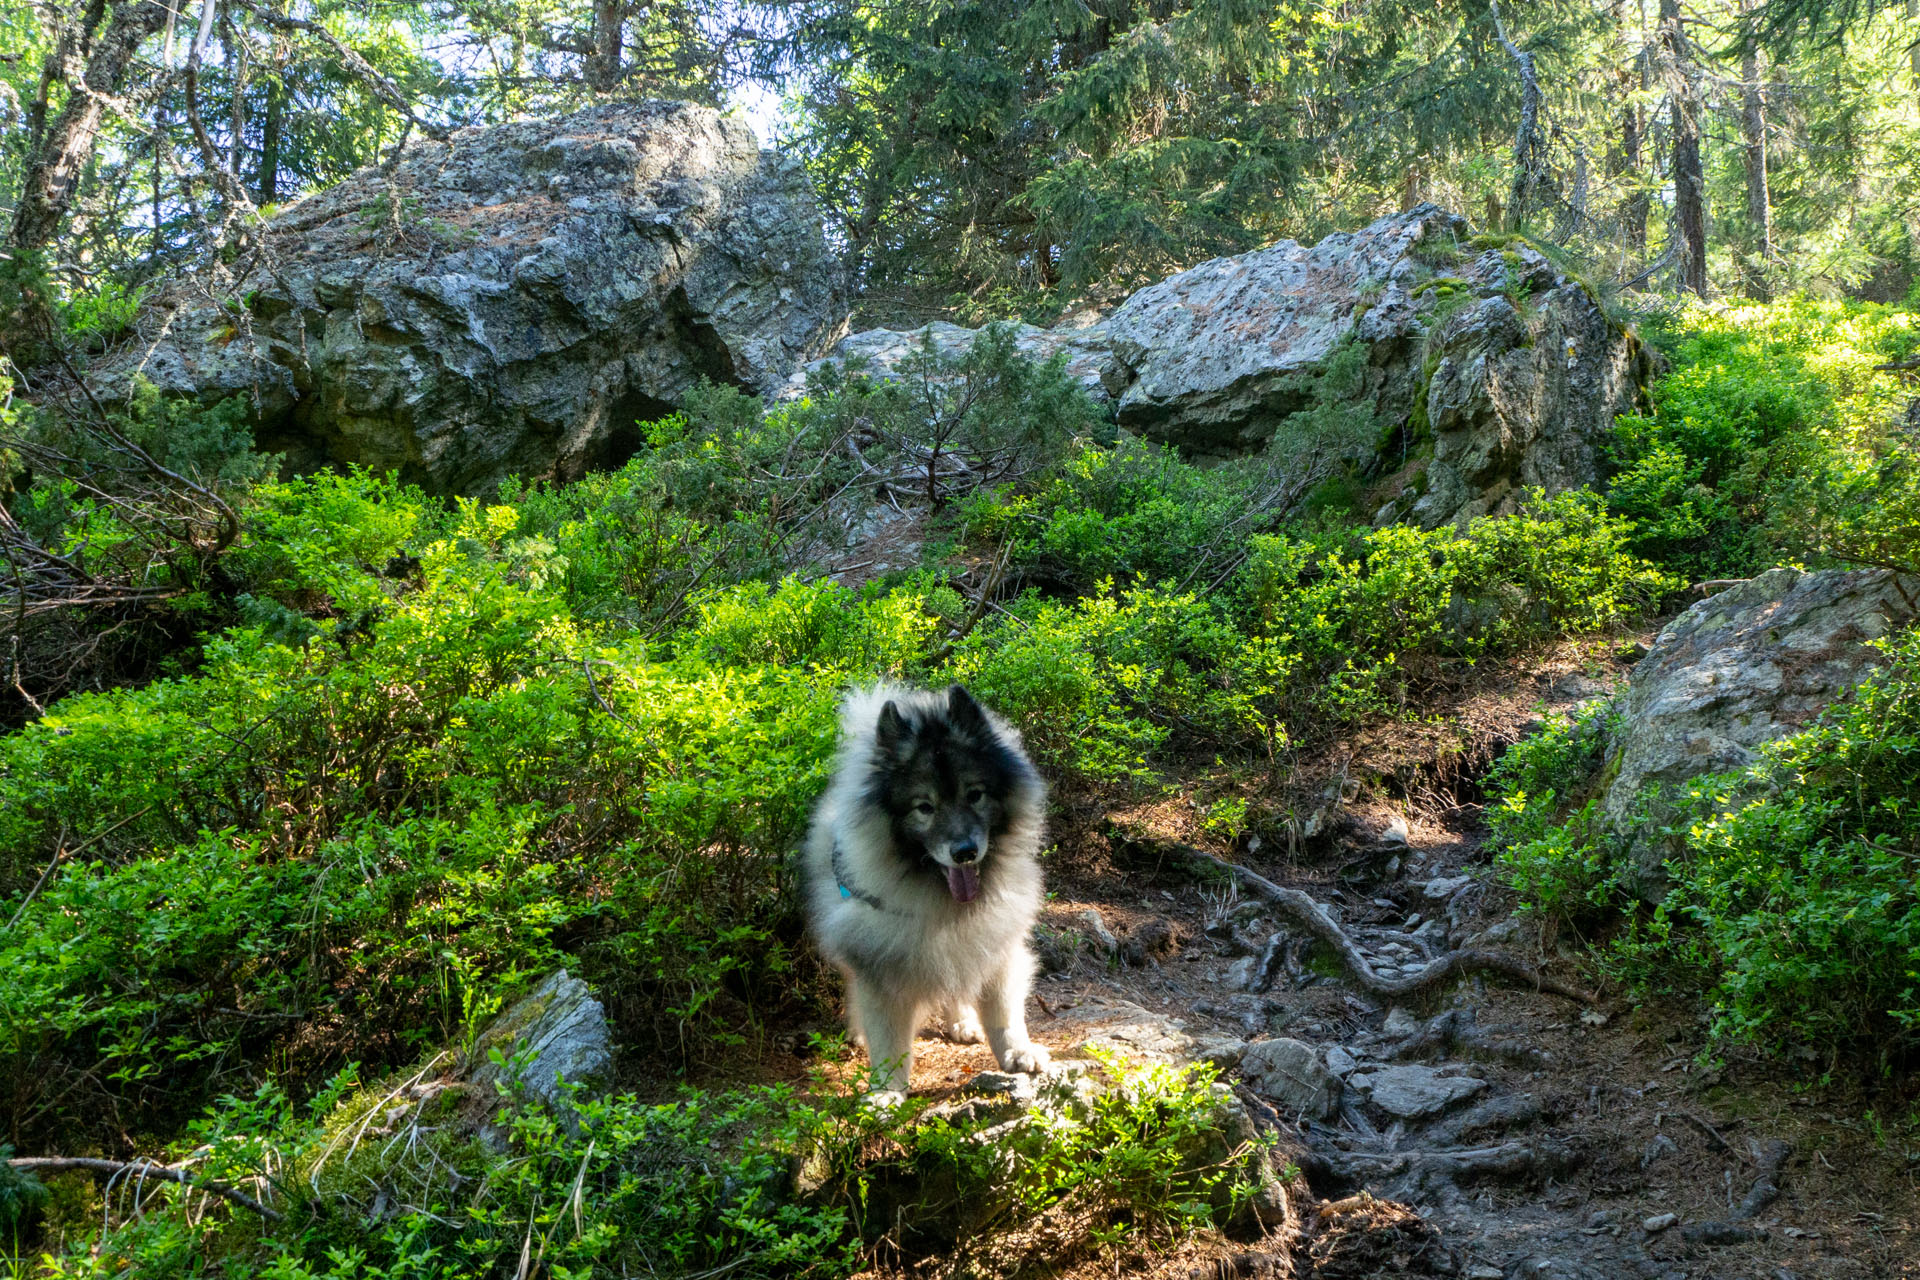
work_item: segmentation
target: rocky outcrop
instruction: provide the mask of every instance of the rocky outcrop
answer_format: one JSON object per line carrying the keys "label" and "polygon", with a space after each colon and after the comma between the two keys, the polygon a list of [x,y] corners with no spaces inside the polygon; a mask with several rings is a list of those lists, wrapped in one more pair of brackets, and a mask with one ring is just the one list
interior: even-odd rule
{"label": "rocky outcrop", "polygon": [[1920,580],[1883,570],[1809,572],[1779,567],[1694,605],[1665,628],[1633,673],[1606,773],[1602,809],[1608,826],[1631,841],[1638,890],[1652,902],[1665,893],[1668,847],[1651,834],[1666,807],[1659,794],[1706,773],[1737,769],[1752,763],[1760,746],[1802,728],[1865,677],[1877,654],[1866,642],[1920,617]]}
{"label": "rocky outcrop", "polygon": [[[1554,492],[1597,484],[1603,443],[1619,415],[1638,407],[1652,371],[1651,358],[1634,337],[1615,328],[1583,286],[1558,277],[1544,259],[1525,249],[1518,263],[1520,298],[1497,292],[1481,297],[1442,321],[1428,343],[1433,371],[1418,404],[1431,432],[1432,462],[1380,515],[1407,515],[1425,527],[1510,510],[1529,487]],[[1475,260],[1471,276],[1486,283],[1499,279],[1505,256],[1489,253]]]}
{"label": "rocky outcrop", "polygon": [[220,303],[177,287],[147,308],[141,337],[99,375],[110,388],[137,371],[168,392],[210,399],[238,392],[253,398],[262,448],[287,451],[298,466],[330,461],[390,469],[441,492],[485,492],[506,476],[572,476],[634,449],[636,420],[664,415],[701,378],[769,392],[837,335],[845,310],[806,178],[795,163],[761,150],[746,125],[690,103],[642,102],[602,105],[561,118],[455,131],[447,141],[413,140],[390,175],[372,167],[279,213],[267,227],[266,252]]}
{"label": "rocky outcrop", "polygon": [[[1073,329],[1016,328],[1015,347],[1035,357],[1063,354],[1069,374],[1113,411],[1121,427],[1199,456],[1224,457],[1260,449],[1279,438],[1309,465],[1350,468],[1379,482],[1385,500],[1378,521],[1409,518],[1428,526],[1511,510],[1526,486],[1565,489],[1597,480],[1598,447],[1617,415],[1639,405],[1652,363],[1635,337],[1610,321],[1588,290],[1523,241],[1470,240],[1464,221],[1428,203],[1308,247],[1289,241],[1239,256],[1211,260],[1135,293],[1104,319]],[[856,366],[877,377],[899,376],[908,357],[924,343],[948,358],[969,350],[979,331],[938,324],[918,333],[878,330],[851,335],[807,371]],[[1329,385],[1330,362],[1357,344],[1364,354],[1350,374]],[[1332,401],[1342,412],[1329,437],[1327,422],[1294,416]]]}

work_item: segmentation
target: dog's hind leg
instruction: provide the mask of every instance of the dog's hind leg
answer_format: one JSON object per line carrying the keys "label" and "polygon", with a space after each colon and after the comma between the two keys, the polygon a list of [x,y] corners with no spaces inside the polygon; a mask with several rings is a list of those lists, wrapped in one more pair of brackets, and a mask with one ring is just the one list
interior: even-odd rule
{"label": "dog's hind leg", "polygon": [[972,1002],[956,998],[948,1004],[942,1014],[946,1029],[946,1037],[950,1042],[958,1044],[983,1044],[987,1038],[980,1014]]}
{"label": "dog's hind leg", "polygon": [[864,1037],[873,1071],[872,1095],[875,1102],[882,1105],[893,1105],[903,1101],[910,1086],[914,1034],[921,1011],[901,1001],[897,995],[878,989],[870,981],[849,974],[847,998],[851,1022]]}
{"label": "dog's hind leg", "polygon": [[982,992],[979,1008],[987,1039],[1002,1070],[1035,1074],[1043,1073],[1050,1064],[1049,1052],[1029,1039],[1025,1019],[1025,1004],[1030,991],[1035,966],[1031,954],[1022,946],[1014,949],[999,972],[991,978]]}

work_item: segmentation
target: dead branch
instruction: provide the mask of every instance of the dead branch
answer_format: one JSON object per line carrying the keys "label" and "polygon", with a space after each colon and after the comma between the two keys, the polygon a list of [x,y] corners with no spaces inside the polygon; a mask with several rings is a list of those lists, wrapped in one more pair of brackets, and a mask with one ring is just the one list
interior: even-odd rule
{"label": "dead branch", "polygon": [[19,924],[31,903],[51,879],[60,866],[114,832],[150,812],[153,806],[148,805],[70,849],[65,846],[66,831],[64,826],[53,857],[39,878],[22,900],[7,927],[9,932]]}
{"label": "dead branch", "polygon": [[1309,894],[1277,885],[1252,871],[1191,846],[1175,845],[1174,849],[1190,858],[1227,872],[1247,888],[1282,909],[1294,921],[1332,949],[1364,989],[1383,996],[1396,997],[1422,992],[1457,974],[1476,971],[1502,974],[1537,990],[1589,1004],[1598,1003],[1599,995],[1554,979],[1518,958],[1504,952],[1475,948],[1451,951],[1435,959],[1416,975],[1398,979],[1385,979],[1376,974],[1365,954]]}
{"label": "dead branch", "polygon": [[81,1170],[117,1177],[128,1174],[170,1182],[218,1196],[236,1205],[249,1210],[272,1222],[285,1221],[284,1214],[233,1188],[220,1183],[196,1179],[179,1170],[150,1160],[120,1161],[106,1159],[58,1156],[11,1158],[7,1163],[15,1170],[32,1173],[54,1173]]}
{"label": "dead branch", "polygon": [[999,555],[993,563],[968,615],[938,648],[928,655],[925,663],[930,667],[937,666],[949,657],[957,645],[966,638],[989,609],[995,607],[993,597],[1003,577],[1011,555],[1013,543],[1009,541],[1003,546]]}

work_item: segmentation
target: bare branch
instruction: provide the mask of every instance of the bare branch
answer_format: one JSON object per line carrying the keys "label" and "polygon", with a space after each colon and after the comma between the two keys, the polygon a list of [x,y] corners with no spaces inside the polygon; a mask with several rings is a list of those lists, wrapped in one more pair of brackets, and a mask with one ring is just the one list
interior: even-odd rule
{"label": "bare branch", "polygon": [[284,1214],[233,1188],[219,1183],[196,1179],[177,1169],[149,1160],[122,1161],[94,1158],[53,1156],[13,1158],[7,1162],[13,1169],[30,1173],[84,1170],[116,1177],[128,1174],[170,1182],[215,1195],[251,1211],[272,1222],[284,1222]]}

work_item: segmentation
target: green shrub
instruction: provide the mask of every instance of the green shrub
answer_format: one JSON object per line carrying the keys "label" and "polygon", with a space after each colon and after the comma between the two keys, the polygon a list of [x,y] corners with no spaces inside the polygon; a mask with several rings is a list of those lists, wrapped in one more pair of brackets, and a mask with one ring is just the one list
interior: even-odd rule
{"label": "green shrub", "polygon": [[1184,461],[1170,447],[1129,438],[1110,447],[1083,440],[1027,494],[981,493],[963,511],[969,532],[995,541],[1012,542],[1012,561],[1031,576],[1084,592],[1105,578],[1206,587],[1243,554],[1248,534],[1264,526],[1272,499],[1265,462],[1254,458],[1203,470]]}
{"label": "green shrub", "polygon": [[954,655],[949,673],[1024,728],[1028,744],[1043,765],[1097,780],[1115,780],[1148,774],[1148,761],[1177,724],[1196,740],[1231,740],[1259,723],[1244,690],[1238,689],[1232,675],[1246,665],[1245,638],[1200,595],[1141,585],[1117,589],[1108,581],[1097,594],[1066,603],[1029,598],[1007,618],[971,634]]}
{"label": "green shrub", "polygon": [[1018,1230],[1060,1205],[1072,1205],[1072,1230],[1049,1251],[1048,1262],[1067,1261],[1077,1250],[1102,1249],[1118,1255],[1120,1245],[1169,1245],[1201,1228],[1226,1224],[1261,1186],[1263,1150],[1256,1142],[1240,1146],[1223,1129],[1222,1092],[1211,1067],[1127,1066],[1104,1059],[1112,1085],[1058,1109],[1039,1109],[996,1131],[992,1143],[981,1141],[979,1122],[930,1121],[913,1131],[904,1160],[916,1185],[938,1189],[960,1205],[961,1243],[992,1221]]}
{"label": "green shrub", "polygon": [[[1783,553],[1872,559],[1890,531],[1883,516],[1889,491],[1907,496],[1912,446],[1895,427],[1906,398],[1896,375],[1875,372],[1873,366],[1905,356],[1920,342],[1920,325],[1911,314],[1871,304],[1822,302],[1801,298],[1770,305],[1687,310],[1663,340],[1675,367],[1655,385],[1653,415],[1622,417],[1610,446],[1614,471],[1606,488],[1611,509],[1637,522],[1631,549],[1677,572],[1698,578],[1748,575],[1775,564]],[[1910,528],[1920,504],[1908,495],[1897,523]]]}
{"label": "green shrub", "polygon": [[1606,753],[1621,723],[1616,709],[1607,702],[1594,702],[1575,715],[1552,715],[1538,733],[1511,746],[1488,772],[1486,818],[1501,873],[1520,895],[1522,909],[1577,923],[1614,908],[1619,901],[1621,861],[1599,822],[1597,792]]}
{"label": "green shrub", "polygon": [[1696,819],[1686,834],[1686,853],[1671,864],[1677,882],[1663,909],[1668,921],[1688,920],[1699,927],[1715,976],[1716,1034],[1766,1046],[1787,1042],[1868,1047],[1890,1062],[1920,1048],[1920,881],[1913,866],[1920,809],[1920,633],[1910,632],[1883,644],[1887,666],[1817,725],[1763,749],[1759,763],[1739,774],[1696,780],[1686,798]]}
{"label": "green shrub", "polygon": [[[621,994],[628,1038],[710,1052],[715,1040],[683,1041],[689,1027],[731,1029],[750,1017],[795,932],[784,861],[822,780],[832,742],[836,688],[789,667],[661,660],[643,644],[591,646],[566,614],[551,548],[519,534],[512,508],[463,506],[442,526],[409,520],[407,503],[383,482],[348,477],[273,494],[277,549],[257,563],[325,598],[317,629],[289,644],[246,626],[210,642],[196,675],[68,699],[0,744],[0,889],[17,902],[59,850],[85,845],[85,856],[62,866],[0,943],[0,1052],[28,1080],[23,1115],[44,1124],[90,1100],[166,1109],[188,1106],[245,1060],[280,1044],[325,1045],[306,1072],[355,1056],[390,1059],[462,1025],[478,996],[555,961],[561,928],[590,973],[607,973]],[[917,615],[897,600],[875,602],[866,614],[877,634],[908,646]],[[410,554],[418,572],[392,580],[356,567],[355,555]],[[365,523],[359,536],[326,525],[346,514]],[[302,1039],[311,1025],[340,1027],[322,1042]]]}
{"label": "green shrub", "polygon": [[1537,494],[1518,516],[1474,520],[1465,531],[1390,526],[1348,539],[1324,536],[1256,538],[1237,589],[1252,634],[1276,644],[1291,680],[1281,694],[1291,720],[1326,715],[1342,720],[1406,706],[1415,695],[1491,653],[1507,652],[1552,635],[1600,629],[1647,610],[1677,584],[1625,550],[1631,524],[1605,514],[1594,495],[1575,491],[1548,499]]}
{"label": "green shrub", "polygon": [[1621,900],[1623,865],[1619,850],[1601,825],[1596,794],[1604,780],[1602,765],[1620,721],[1613,705],[1598,701],[1573,716],[1553,715],[1538,733],[1511,746],[1489,771],[1486,782],[1490,799],[1484,811],[1502,876],[1520,895],[1522,909],[1578,925],[1617,908]]}
{"label": "green shrub", "polygon": [[65,1277],[163,1277],[206,1268],[296,1280],[373,1275],[410,1280],[517,1274],[523,1259],[551,1276],[700,1275],[719,1267],[744,1276],[842,1276],[885,1242],[900,1244],[902,1210],[915,1233],[970,1242],[977,1232],[1027,1228],[1054,1210],[1054,1257],[1172,1244],[1200,1229],[1227,1223],[1272,1173],[1261,1144],[1223,1130],[1222,1091],[1207,1068],[1105,1066],[1107,1085],[1004,1125],[998,1116],[923,1119],[875,1115],[856,1092],[815,1081],[805,1096],[785,1084],[706,1093],[688,1089],[668,1101],[575,1097],[565,1121],[515,1088],[512,1056],[495,1051],[510,1077],[492,1113],[504,1152],[473,1139],[469,1102],[427,1063],[382,1078],[344,1069],[301,1108],[274,1085],[220,1098],[186,1129],[175,1159],[192,1177],[242,1188],[285,1215],[273,1223],[167,1184],[145,1188],[140,1214],[107,1208],[105,1231],[49,1245],[44,1274]]}

